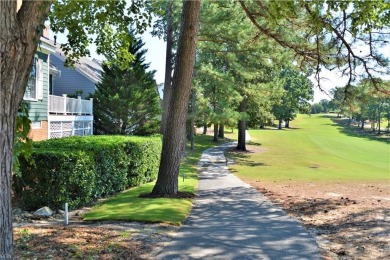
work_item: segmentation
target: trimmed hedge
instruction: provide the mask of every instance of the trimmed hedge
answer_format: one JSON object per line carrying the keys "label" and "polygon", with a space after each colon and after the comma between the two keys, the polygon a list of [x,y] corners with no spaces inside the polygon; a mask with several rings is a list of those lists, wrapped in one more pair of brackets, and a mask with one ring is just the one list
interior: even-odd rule
{"label": "trimmed hedge", "polygon": [[34,163],[21,159],[21,167],[22,176],[14,178],[15,191],[21,199],[25,208],[32,209],[47,205],[54,208],[62,208],[64,203],[68,202],[71,208],[80,207],[95,199],[113,194],[122,191],[127,188],[136,186],[156,179],[158,170],[161,151],[161,137],[98,136],[89,136],[87,137],[73,137],[43,141],[34,143],[33,159]]}

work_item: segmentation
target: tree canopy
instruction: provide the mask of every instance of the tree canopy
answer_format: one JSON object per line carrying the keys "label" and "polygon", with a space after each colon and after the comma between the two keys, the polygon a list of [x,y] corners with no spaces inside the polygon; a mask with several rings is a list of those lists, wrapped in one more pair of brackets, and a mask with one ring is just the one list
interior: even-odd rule
{"label": "tree canopy", "polygon": [[377,90],[388,93],[388,90],[382,88],[377,80],[380,75],[389,75],[388,59],[383,54],[389,47],[390,3],[384,0],[374,1],[327,1],[323,0],[311,1],[300,0],[296,1],[239,1],[248,17],[262,35],[266,35],[280,45],[292,51],[295,55],[295,60],[302,67],[310,67],[314,69],[318,85],[321,89],[321,70],[325,69],[341,71],[343,76],[348,77],[347,87],[365,78],[370,80]]}
{"label": "tree canopy", "polygon": [[154,78],[155,71],[147,71],[149,64],[145,63],[145,54],[147,50],[143,48],[144,44],[141,39],[135,37],[133,43],[129,46],[128,53],[135,58],[122,70],[116,59],[109,59],[103,67],[102,81],[97,84],[97,91],[93,94],[94,100],[94,129],[96,134],[102,134],[143,135],[157,133],[158,129],[160,112],[159,95],[157,89],[157,85]]}
{"label": "tree canopy", "polygon": [[[199,35],[209,39],[206,47],[202,49],[205,58],[216,56],[211,62],[200,67],[200,71],[209,71],[208,76],[222,77],[223,81],[216,82],[220,89],[226,85],[237,94],[237,98],[219,100],[220,108],[229,108],[224,103],[240,100],[240,122],[245,123],[249,99],[252,94],[264,90],[263,98],[269,90],[270,83],[268,71],[281,56],[276,54],[287,54],[287,61],[305,72],[314,71],[320,88],[322,69],[337,70],[349,78],[347,86],[343,88],[344,96],[352,92],[351,88],[363,79],[369,80],[375,89],[389,95],[389,90],[381,84],[380,75],[389,74],[388,61],[380,51],[389,49],[390,4],[387,0],[369,1],[331,1],[323,0],[267,1],[247,0],[239,2],[242,14],[234,1],[204,1],[210,6],[205,15],[210,19],[224,20],[220,27],[217,22],[215,28],[207,27],[200,30],[209,34]],[[99,52],[115,58],[120,69],[124,69],[134,57],[127,51],[133,38],[128,32],[130,26],[134,26],[137,31],[143,31],[151,21],[150,11],[162,2],[135,0],[130,3],[126,0],[108,1],[82,1],[60,0],[56,1],[23,1],[21,7],[17,9],[17,1],[0,1],[0,50],[1,54],[0,125],[0,220],[0,254],[12,258],[12,228],[11,187],[12,157],[14,145],[17,112],[24,93],[28,76],[43,28],[44,23],[49,14],[53,31],[68,33],[68,42],[61,46],[71,59],[88,54],[87,44],[96,43]],[[178,173],[180,158],[180,148],[184,140],[185,121],[191,84],[196,45],[198,35],[200,0],[194,1],[184,1],[182,10],[180,36],[178,41],[171,95],[163,144],[163,151],[158,180],[153,193],[161,196],[178,192]],[[245,124],[241,124],[241,129],[245,129]],[[224,28],[222,24],[230,25]],[[229,23],[227,17],[233,21]]]}

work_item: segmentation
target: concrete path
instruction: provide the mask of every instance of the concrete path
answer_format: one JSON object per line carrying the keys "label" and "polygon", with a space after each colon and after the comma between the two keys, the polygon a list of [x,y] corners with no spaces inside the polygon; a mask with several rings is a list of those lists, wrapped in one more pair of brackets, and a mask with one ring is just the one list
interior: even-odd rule
{"label": "concrete path", "polygon": [[171,243],[158,255],[156,259],[266,259],[321,259],[317,245],[314,239],[302,226],[299,222],[289,216],[282,210],[270,202],[259,192],[230,173],[226,165],[226,159],[223,152],[234,144],[230,143],[210,149],[205,151],[199,163],[200,175],[199,189],[194,206],[188,219]]}

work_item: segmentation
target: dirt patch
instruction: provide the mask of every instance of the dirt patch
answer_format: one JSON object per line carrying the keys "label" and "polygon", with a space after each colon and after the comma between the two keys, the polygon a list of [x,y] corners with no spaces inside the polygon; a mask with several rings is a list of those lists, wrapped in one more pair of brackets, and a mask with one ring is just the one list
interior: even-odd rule
{"label": "dirt patch", "polygon": [[178,227],[163,224],[129,223],[123,222],[105,223],[91,223],[73,224],[69,226],[59,225],[30,225],[14,228],[14,239],[15,259],[78,259],[154,259],[155,255],[162,250],[177,232]]}
{"label": "dirt patch", "polygon": [[146,259],[142,257],[145,253],[145,246],[138,242],[128,240],[129,234],[104,228],[96,228],[75,226],[69,227],[56,227],[52,226],[44,227],[38,227],[28,226],[21,228],[15,228],[15,259],[22,259],[79,259]]}
{"label": "dirt patch", "polygon": [[258,182],[248,182],[266,195],[269,199],[283,208],[290,214],[302,221],[306,228],[314,234],[326,259],[390,259],[390,182],[353,182],[348,184],[340,182],[296,182],[292,181],[276,182]]}

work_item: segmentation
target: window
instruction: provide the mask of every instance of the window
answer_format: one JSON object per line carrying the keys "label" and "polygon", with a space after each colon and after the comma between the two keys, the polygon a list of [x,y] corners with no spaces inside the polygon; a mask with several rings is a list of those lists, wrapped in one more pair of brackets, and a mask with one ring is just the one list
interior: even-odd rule
{"label": "window", "polygon": [[26,89],[24,97],[24,99],[29,100],[34,100],[43,99],[43,61],[37,58],[35,58],[33,64],[28,80]]}
{"label": "window", "polygon": [[41,129],[42,127],[41,121],[35,121],[31,122],[31,129]]}

